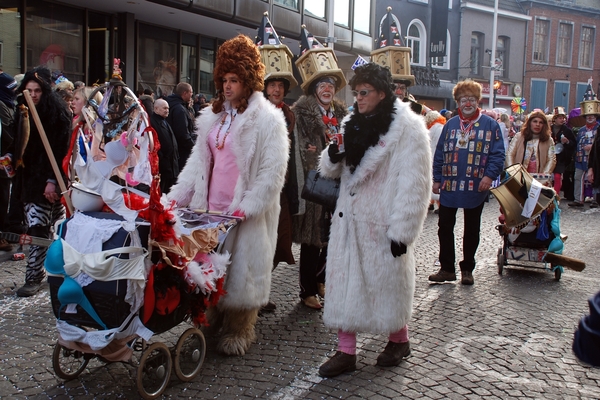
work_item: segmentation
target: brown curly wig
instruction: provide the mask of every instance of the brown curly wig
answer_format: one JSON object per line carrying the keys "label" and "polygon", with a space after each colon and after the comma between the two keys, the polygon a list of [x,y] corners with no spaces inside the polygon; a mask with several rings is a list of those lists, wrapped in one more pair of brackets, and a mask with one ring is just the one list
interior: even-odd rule
{"label": "brown curly wig", "polygon": [[548,141],[551,137],[551,131],[550,124],[544,112],[540,110],[537,110],[530,113],[526,121],[522,126],[521,133],[526,141],[532,140],[534,134],[530,126],[531,122],[535,117],[540,118],[543,122],[543,126],[541,131],[539,135],[539,141],[544,142]]}
{"label": "brown curly wig", "polygon": [[453,96],[456,102],[460,102],[459,101],[461,97],[470,96],[475,97],[478,101],[481,100],[482,85],[477,82],[468,79],[463,81],[458,82],[453,89]]}
{"label": "brown curly wig", "polygon": [[241,34],[236,37],[226,41],[218,50],[215,64],[214,75],[214,81],[217,91],[217,95],[213,104],[212,110],[215,114],[223,111],[223,106],[225,99],[223,92],[223,77],[228,73],[232,73],[236,75],[244,85],[244,93],[237,113],[243,113],[248,105],[248,100],[254,91],[263,91],[264,85],[265,67],[261,60],[259,49],[249,37]]}

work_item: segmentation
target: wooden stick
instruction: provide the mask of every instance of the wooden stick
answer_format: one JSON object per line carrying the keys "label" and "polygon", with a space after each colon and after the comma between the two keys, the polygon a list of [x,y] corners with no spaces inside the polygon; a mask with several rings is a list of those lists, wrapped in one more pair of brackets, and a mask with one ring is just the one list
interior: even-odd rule
{"label": "wooden stick", "polygon": [[33,117],[35,123],[49,159],[61,191],[65,198],[68,210],[71,215],[73,214],[73,206],[70,198],[67,192],[67,188],[61,174],[46,134],[30,94],[28,90],[23,90],[23,94],[29,106],[30,113]]}
{"label": "wooden stick", "polygon": [[584,261],[574,258],[549,252],[548,252],[543,260],[555,265],[560,265],[579,272],[583,271],[585,269],[586,265]]}

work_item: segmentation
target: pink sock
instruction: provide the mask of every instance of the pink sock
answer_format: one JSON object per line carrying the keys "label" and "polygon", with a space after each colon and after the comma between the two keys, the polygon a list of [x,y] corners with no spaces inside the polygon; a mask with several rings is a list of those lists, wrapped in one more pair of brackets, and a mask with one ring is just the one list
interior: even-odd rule
{"label": "pink sock", "polygon": [[356,334],[352,332],[345,332],[339,329],[338,334],[338,351],[340,351],[347,354],[354,355],[356,354]]}
{"label": "pink sock", "polygon": [[402,329],[396,332],[389,335],[389,341],[396,343],[404,343],[409,341],[408,332],[408,327],[406,324]]}

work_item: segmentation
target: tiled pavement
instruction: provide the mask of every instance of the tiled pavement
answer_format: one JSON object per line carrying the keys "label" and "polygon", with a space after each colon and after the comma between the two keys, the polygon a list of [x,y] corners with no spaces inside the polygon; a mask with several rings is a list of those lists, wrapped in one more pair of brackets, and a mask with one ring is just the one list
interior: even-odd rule
{"label": "tiled pavement", "polygon": [[[413,319],[410,323],[412,355],[398,367],[385,369],[375,366],[375,359],[386,343],[386,338],[378,335],[359,335],[358,370],[333,379],[319,378],[317,369],[335,350],[336,336],[322,325],[321,312],[302,307],[297,298],[297,267],[280,265],[274,273],[272,299],[279,305],[275,313],[262,315],[257,325],[258,340],[244,357],[223,357],[215,352],[215,339],[208,338],[208,352],[200,374],[191,382],[183,383],[172,377],[165,398],[215,398],[308,399],[327,398],[410,399],[541,398],[545,399],[600,398],[600,370],[578,363],[571,351],[573,333],[580,317],[587,312],[587,298],[600,289],[598,265],[600,230],[600,210],[570,210],[563,202],[562,231],[569,235],[564,254],[584,260],[588,266],[583,272],[565,271],[560,281],[554,281],[554,274],[546,270],[506,268],[502,276],[497,274],[496,255],[501,242],[495,228],[498,204],[493,200],[484,209],[483,226],[474,286],[464,286],[459,283],[429,284],[426,277],[436,270],[433,266],[438,249],[436,233],[436,215],[430,212],[416,250],[418,267]],[[51,355],[57,335],[47,289],[32,298],[20,299],[13,293],[24,277],[24,262],[7,261],[0,264],[0,397],[41,399],[136,398],[135,365],[118,363],[108,364],[93,359],[78,380],[65,382],[57,378],[52,370]],[[153,338],[172,345],[187,326],[183,324],[167,333]]]}

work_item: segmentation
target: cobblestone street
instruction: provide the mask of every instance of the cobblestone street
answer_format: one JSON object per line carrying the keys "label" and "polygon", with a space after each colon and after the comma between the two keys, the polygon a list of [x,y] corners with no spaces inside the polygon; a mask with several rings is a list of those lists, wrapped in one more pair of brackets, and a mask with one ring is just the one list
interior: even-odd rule
{"label": "cobblestone street", "polygon": [[[600,228],[600,209],[570,209],[562,202],[562,233],[568,235],[564,255],[584,260],[588,266],[582,273],[566,269],[558,282],[549,270],[508,267],[499,276],[496,259],[501,238],[495,229],[498,219],[498,203],[493,199],[484,209],[481,242],[478,253],[474,287],[458,283],[430,284],[426,277],[438,269],[433,265],[438,251],[437,216],[430,211],[416,248],[417,278],[413,317],[409,325],[412,354],[397,367],[385,369],[375,366],[376,357],[386,344],[387,336],[359,334],[357,371],[331,379],[320,378],[317,373],[319,366],[335,352],[336,334],[323,327],[321,312],[304,307],[298,300],[298,266],[280,265],[274,272],[271,297],[277,305],[275,313],[261,315],[257,324],[257,341],[244,357],[224,357],[215,352],[216,338],[207,337],[208,351],[200,374],[190,382],[181,382],[173,375],[164,398],[212,398],[311,399],[332,398],[355,399],[471,399],[483,397],[492,399],[523,398],[565,399],[570,398],[600,399],[600,370],[586,366],[577,361],[571,349],[574,331],[580,318],[588,312],[587,299],[600,289],[598,268]],[[52,367],[52,353],[57,335],[47,287],[32,298],[16,298],[15,291],[24,280],[25,261],[5,261],[0,264],[0,397],[37,399],[58,398],[92,399],[139,398],[136,387],[137,352],[131,364],[114,363],[108,365],[94,358],[78,379],[66,382],[56,377]],[[189,326],[184,323],[167,333],[151,338],[173,346],[179,334]],[[462,227],[462,211],[456,225]]]}

